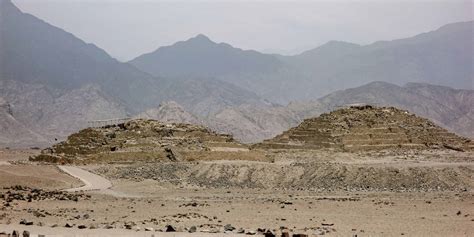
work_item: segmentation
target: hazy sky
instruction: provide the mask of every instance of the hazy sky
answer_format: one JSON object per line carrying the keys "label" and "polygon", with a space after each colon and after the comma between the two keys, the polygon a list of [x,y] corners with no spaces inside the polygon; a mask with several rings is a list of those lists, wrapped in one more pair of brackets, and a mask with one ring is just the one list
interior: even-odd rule
{"label": "hazy sky", "polygon": [[96,44],[118,59],[125,61],[163,46],[187,39],[201,33],[206,35],[216,42],[226,42],[243,49],[254,49],[265,52],[286,53],[294,54],[320,45],[330,40],[339,40],[362,44],[367,44],[376,41],[408,37],[420,33],[436,29],[444,24],[473,19],[473,1],[446,0],[442,1],[385,0],[359,1],[334,0],[330,1],[269,1],[217,0],[200,1],[196,0],[176,0],[172,1],[154,0],[12,0],[23,11],[34,15],[77,36],[87,42]]}

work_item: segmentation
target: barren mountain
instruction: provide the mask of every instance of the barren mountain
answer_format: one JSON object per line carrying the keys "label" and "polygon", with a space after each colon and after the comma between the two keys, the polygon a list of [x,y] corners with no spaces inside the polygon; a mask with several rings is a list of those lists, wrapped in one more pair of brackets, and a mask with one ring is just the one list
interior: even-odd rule
{"label": "barren mountain", "polygon": [[[71,133],[88,126],[87,121],[94,120],[117,118],[125,117],[127,114],[124,106],[119,103],[109,96],[103,93],[101,89],[96,86],[86,85],[80,88],[71,90],[62,90],[53,88],[39,84],[26,83],[14,81],[0,81],[0,92],[11,104],[16,118],[22,125],[46,138],[50,142],[54,141],[54,138],[63,139]],[[19,137],[16,141],[21,141]]]}
{"label": "barren mountain", "polygon": [[208,117],[224,109],[235,107],[244,104],[251,104],[257,106],[270,104],[258,96],[254,93],[229,83],[215,79],[205,78],[201,78],[197,80],[193,79],[169,80],[160,84],[160,88],[155,92],[160,95],[160,101],[167,101],[171,100],[175,101],[181,105],[188,111],[196,115],[203,117]]}
{"label": "barren mountain", "polygon": [[301,120],[296,114],[290,111],[286,107],[276,106],[267,106],[261,107],[247,104],[232,108],[225,109],[214,115],[209,117],[205,121],[206,125],[214,130],[233,135],[237,140],[247,143],[257,142],[276,135],[290,127],[297,125]]}
{"label": "barren mountain", "polygon": [[231,74],[241,74],[256,73],[272,71],[280,67],[281,62],[271,55],[267,55],[251,50],[244,50],[232,47],[231,45],[224,43],[216,43],[210,40],[207,36],[200,34],[195,37],[185,41],[178,42],[170,46],[162,47],[153,52],[142,55],[130,61],[131,64],[144,71],[157,76],[176,77],[216,77]]}
{"label": "barren mountain", "polygon": [[92,84],[100,86],[104,92],[112,96],[126,105],[128,110],[135,112],[156,104],[156,94],[153,93],[156,88],[156,79],[147,74],[140,71],[128,64],[119,62],[111,57],[104,51],[92,44],[86,43],[73,35],[47,23],[29,14],[21,12],[10,0],[0,1],[0,79],[18,81],[43,85],[53,88],[70,90],[80,88],[85,85]]}
{"label": "barren mountain", "polygon": [[202,124],[202,122],[196,116],[188,112],[180,105],[174,101],[167,101],[160,104],[158,108],[149,109],[144,112],[139,114],[137,117],[145,119],[152,119],[157,120],[161,122],[172,123]]}
{"label": "barren mountain", "polygon": [[376,80],[390,82],[401,85],[410,82],[421,82],[447,86],[464,89],[472,89],[473,61],[473,41],[474,35],[473,28],[474,22],[470,21],[445,25],[437,30],[417,35],[411,38],[389,41],[377,42],[373,44],[362,46],[341,42],[331,42],[313,50],[308,51],[293,57],[287,58],[287,62],[298,68],[319,79],[319,84],[329,92],[334,90],[357,86]]}
{"label": "barren mountain", "polygon": [[295,56],[268,55],[240,50],[223,43],[218,44],[201,35],[186,41],[180,42],[170,46],[160,48],[154,52],[140,56],[130,62],[142,70],[155,75],[167,75],[194,78],[201,76],[211,76],[251,91],[264,98],[276,103],[285,104],[291,101],[315,99],[334,91],[363,85],[375,81],[385,81],[400,85],[410,82],[418,82],[449,86],[461,89],[472,89],[473,61],[473,21],[449,24],[430,32],[420,34],[410,38],[379,42],[364,46],[340,41],[331,41],[319,47]]}
{"label": "barren mountain", "polygon": [[16,120],[14,116],[13,109],[9,103],[0,97],[0,144],[7,146],[34,146],[38,144],[46,145],[47,141],[45,138],[31,130],[26,126],[20,122]]}

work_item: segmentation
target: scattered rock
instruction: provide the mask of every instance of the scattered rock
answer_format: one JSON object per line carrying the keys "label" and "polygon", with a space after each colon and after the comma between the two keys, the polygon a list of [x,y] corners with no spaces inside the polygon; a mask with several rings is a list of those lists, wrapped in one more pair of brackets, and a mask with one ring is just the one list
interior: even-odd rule
{"label": "scattered rock", "polygon": [[193,233],[197,231],[197,227],[195,226],[191,226],[188,231],[189,233]]}
{"label": "scattered rock", "polygon": [[293,234],[293,237],[308,237],[308,235],[306,234]]}
{"label": "scattered rock", "polygon": [[176,230],[173,226],[169,225],[166,225],[165,230],[165,232],[175,232]]}
{"label": "scattered rock", "polygon": [[266,230],[268,231],[264,233],[264,236],[267,237],[275,237],[276,235],[269,230]]}
{"label": "scattered rock", "polygon": [[322,226],[332,226],[335,224],[331,223],[321,223]]}
{"label": "scattered rock", "polygon": [[251,230],[250,230],[245,233],[248,235],[254,235],[258,232]]}
{"label": "scattered rock", "polygon": [[234,228],[231,224],[227,224],[224,226],[224,230],[227,231],[234,231],[235,230],[235,226]]}

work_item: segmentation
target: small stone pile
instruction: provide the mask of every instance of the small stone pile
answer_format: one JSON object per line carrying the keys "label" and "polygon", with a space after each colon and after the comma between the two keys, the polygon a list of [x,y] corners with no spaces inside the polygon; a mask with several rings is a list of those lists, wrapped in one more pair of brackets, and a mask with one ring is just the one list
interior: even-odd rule
{"label": "small stone pile", "polygon": [[0,191],[0,198],[3,202],[3,207],[9,207],[13,201],[25,201],[30,202],[34,201],[53,200],[74,201],[76,202],[82,199],[82,200],[89,199],[91,196],[81,193],[71,193],[60,191],[47,191],[40,189],[33,188],[22,186],[13,186],[11,187],[7,187]]}

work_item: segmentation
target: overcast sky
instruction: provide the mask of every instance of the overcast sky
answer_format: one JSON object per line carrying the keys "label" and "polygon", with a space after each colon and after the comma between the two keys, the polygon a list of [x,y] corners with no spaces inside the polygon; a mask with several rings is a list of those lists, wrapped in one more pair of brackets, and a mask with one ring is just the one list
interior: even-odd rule
{"label": "overcast sky", "polygon": [[216,42],[226,42],[240,48],[287,54],[293,54],[316,47],[330,40],[339,40],[362,44],[367,44],[380,40],[389,40],[413,36],[419,33],[436,29],[445,24],[473,19],[473,1],[446,0],[442,1],[384,0],[346,1],[342,0],[322,1],[273,1],[211,0],[206,1],[192,0],[165,1],[160,0],[12,0],[23,11],[34,15],[77,36],[87,42],[96,44],[121,61],[126,61],[145,53],[150,52],[161,46],[169,45],[189,38],[201,33],[206,35]]}

